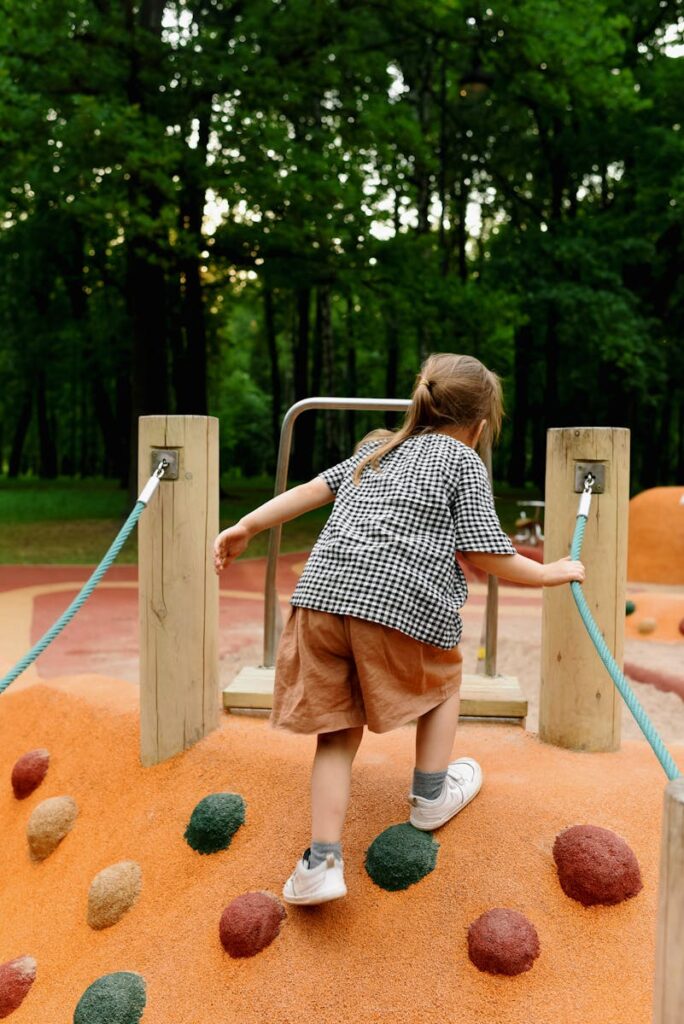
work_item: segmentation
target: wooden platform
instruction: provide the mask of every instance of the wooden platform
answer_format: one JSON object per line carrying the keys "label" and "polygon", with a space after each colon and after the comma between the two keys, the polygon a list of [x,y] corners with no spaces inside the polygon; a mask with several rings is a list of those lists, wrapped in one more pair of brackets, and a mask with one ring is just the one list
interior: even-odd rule
{"label": "wooden platform", "polygon": [[[527,701],[520,688],[517,678],[504,676],[488,677],[472,674],[464,674],[461,693],[461,718],[500,718],[511,719],[523,724],[527,714]],[[223,690],[223,704],[226,709],[271,709],[272,703],[274,668],[247,667],[242,669],[230,685]]]}

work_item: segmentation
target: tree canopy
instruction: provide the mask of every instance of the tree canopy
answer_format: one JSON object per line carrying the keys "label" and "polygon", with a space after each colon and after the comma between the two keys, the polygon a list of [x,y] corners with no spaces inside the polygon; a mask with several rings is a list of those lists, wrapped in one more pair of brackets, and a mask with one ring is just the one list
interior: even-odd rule
{"label": "tree canopy", "polygon": [[[223,466],[248,475],[272,471],[280,418],[291,402],[313,393],[406,397],[422,358],[436,350],[471,352],[504,377],[508,417],[494,468],[513,485],[543,481],[546,428],[574,423],[631,427],[633,488],[684,480],[683,238],[684,147],[681,122],[684,64],[669,47],[682,40],[680,0],[504,0],[491,6],[471,0],[121,0],[48,0],[27,4],[3,0],[0,27],[0,199],[0,462],[7,473],[133,475],[137,416],[150,412],[210,413],[220,416]],[[298,479],[344,454],[371,422],[363,416],[312,415],[298,428],[292,473]]]}

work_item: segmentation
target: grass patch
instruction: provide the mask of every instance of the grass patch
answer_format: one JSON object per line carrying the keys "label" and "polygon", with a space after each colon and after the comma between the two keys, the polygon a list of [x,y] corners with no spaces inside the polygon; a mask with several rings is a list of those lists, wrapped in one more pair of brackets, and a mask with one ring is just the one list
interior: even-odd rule
{"label": "grass patch", "polygon": [[[132,506],[127,494],[115,481],[99,480],[0,480],[0,564],[97,564],[116,536]],[[261,478],[256,480],[223,481],[220,505],[220,524],[222,529],[272,497],[273,481]],[[307,551],[312,547],[330,512],[328,505],[284,525],[281,551]],[[507,490],[497,501],[497,508],[504,530],[512,533],[519,510],[516,500],[535,496],[530,491],[512,492]],[[137,530],[127,540],[117,560],[121,563],[137,563]],[[258,557],[267,554],[268,533],[257,535],[248,549],[248,557]]]}

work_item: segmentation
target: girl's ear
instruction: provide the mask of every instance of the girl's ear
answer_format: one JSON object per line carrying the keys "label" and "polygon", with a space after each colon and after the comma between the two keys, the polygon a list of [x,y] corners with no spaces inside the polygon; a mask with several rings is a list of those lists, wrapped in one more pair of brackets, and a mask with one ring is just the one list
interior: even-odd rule
{"label": "girl's ear", "polygon": [[483,432],[487,424],[487,419],[481,420],[476,429],[474,434],[474,438],[473,447],[476,447],[479,442]]}

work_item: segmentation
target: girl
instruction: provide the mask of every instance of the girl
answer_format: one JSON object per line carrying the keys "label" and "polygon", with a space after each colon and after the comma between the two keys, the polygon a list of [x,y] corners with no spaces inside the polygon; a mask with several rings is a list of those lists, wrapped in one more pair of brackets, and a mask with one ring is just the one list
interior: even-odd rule
{"label": "girl", "polygon": [[288,903],[318,904],[346,895],[341,837],[349,796],[352,764],[365,727],[380,733],[417,719],[415,767],[409,800],[411,825],[430,832],[446,823],[477,795],[483,780],[478,762],[466,756],[449,762],[459,714],[461,620],[458,613],[467,598],[467,583],[455,557],[458,550],[477,568],[516,583],[549,586],[584,580],[584,565],[568,558],[544,565],[519,555],[499,524],[485,466],[474,450],[486,431],[493,441],[501,430],[502,398],[499,378],[471,356],[435,353],[423,364],[403,426],[396,432],[377,430],[367,436],[349,459],[262,505],[216,538],[214,553],[217,573],[246,550],[253,535],[334,500],[333,510],[309,557],[291,600],[292,609],[279,643],[271,723],[276,727],[318,735],[311,780],[312,841],[284,886],[283,897]]}

